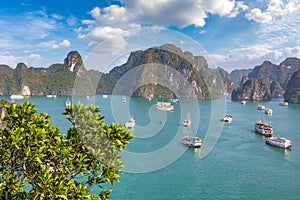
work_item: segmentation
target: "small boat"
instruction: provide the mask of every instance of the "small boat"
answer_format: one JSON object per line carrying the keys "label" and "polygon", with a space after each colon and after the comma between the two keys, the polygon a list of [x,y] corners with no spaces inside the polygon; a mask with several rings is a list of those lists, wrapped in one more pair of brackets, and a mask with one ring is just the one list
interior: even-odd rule
{"label": "small boat", "polygon": [[104,95],[106,94],[102,95],[103,98],[108,98],[108,95]]}
{"label": "small boat", "polygon": [[283,106],[287,107],[288,106],[288,102],[280,102],[279,105],[281,106]]}
{"label": "small boat", "polygon": [[272,109],[271,108],[267,108],[266,110],[265,108],[265,114],[272,115]]}
{"label": "small boat", "polygon": [[261,104],[259,104],[257,108],[259,109],[257,110],[265,110],[265,106]]}
{"label": "small boat", "polygon": [[57,98],[57,96],[55,95],[46,95],[47,98]]}
{"label": "small boat", "polygon": [[65,103],[66,108],[67,107],[70,107],[71,106],[71,102],[68,98]]}
{"label": "small boat", "polygon": [[172,103],[169,102],[157,102],[156,104],[156,108],[159,110],[169,111],[173,111],[174,110],[174,106],[170,104]]}
{"label": "small boat", "polygon": [[287,149],[287,148],[291,148],[292,144],[293,143],[289,140],[283,137],[272,137],[268,138],[265,141],[267,142],[265,143],[276,147]]}
{"label": "small boat", "polygon": [[126,103],[127,101],[126,97],[124,96],[122,99],[122,103]]}
{"label": "small boat", "polygon": [[132,118],[131,118],[125,122],[125,127],[129,129],[130,129],[134,128],[135,124],[135,120]]}
{"label": "small boat", "polygon": [[243,99],[241,102],[242,105],[245,105],[246,103],[245,99],[244,101]]}
{"label": "small boat", "polygon": [[261,121],[256,122],[255,125],[255,132],[262,135],[266,137],[272,137],[273,133],[273,129],[272,126],[268,125],[268,123],[260,120]]}
{"label": "small boat", "polygon": [[87,94],[86,99],[89,100],[90,98],[89,94],[88,96]]}
{"label": "small boat", "polygon": [[12,95],[11,94],[10,99],[15,100],[19,100],[24,99],[24,96],[19,94],[15,95]]}
{"label": "small boat", "polygon": [[232,115],[230,114],[226,114],[221,120],[222,122],[231,123],[232,121]]}
{"label": "small boat", "polygon": [[176,103],[178,103],[178,99],[169,99],[169,102]]}
{"label": "small boat", "polygon": [[184,127],[188,127],[191,126],[192,121],[191,121],[189,112],[186,116],[186,117],[183,121],[183,125]]}
{"label": "small boat", "polygon": [[202,141],[199,137],[185,136],[182,139],[182,144],[187,145],[185,146],[196,148],[200,148],[202,145]]}

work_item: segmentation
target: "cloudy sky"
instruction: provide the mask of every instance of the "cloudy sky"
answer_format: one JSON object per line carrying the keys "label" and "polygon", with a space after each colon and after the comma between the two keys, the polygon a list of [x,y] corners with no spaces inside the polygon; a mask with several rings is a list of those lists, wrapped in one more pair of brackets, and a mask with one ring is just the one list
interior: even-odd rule
{"label": "cloudy sky", "polygon": [[[269,60],[274,63],[279,63],[288,57],[300,57],[300,0],[193,0],[122,0],[118,1],[110,0],[54,0],[46,1],[26,0],[20,1],[14,0],[0,2],[0,64],[6,64],[14,68],[18,62],[24,62],[29,66],[46,67],[54,63],[62,63],[68,52],[76,49],[82,55],[83,59],[88,61],[93,53],[97,53],[98,63],[104,59],[110,57],[109,61],[103,62],[107,65],[118,64],[126,60],[128,52],[156,45],[161,45],[166,42],[173,43],[195,54],[202,53],[194,49],[190,49],[192,40],[199,49],[204,50],[209,58],[217,67],[221,67],[229,71],[239,68],[250,68],[260,64],[265,60]],[[86,68],[97,68],[93,62],[87,62]]]}

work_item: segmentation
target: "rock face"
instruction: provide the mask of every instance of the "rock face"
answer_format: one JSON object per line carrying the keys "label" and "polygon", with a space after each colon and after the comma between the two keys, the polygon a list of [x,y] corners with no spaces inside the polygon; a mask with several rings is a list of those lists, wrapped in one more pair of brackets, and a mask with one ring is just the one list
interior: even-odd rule
{"label": "rock face", "polygon": [[21,95],[26,96],[30,96],[31,94],[29,87],[30,86],[24,85],[22,85],[22,88]]}
{"label": "rock face", "polygon": [[[104,74],[102,79],[107,81],[101,82],[98,86],[98,93],[112,92],[117,93],[136,96],[142,96],[147,98],[152,97],[165,97],[169,98],[178,97],[195,97],[200,99],[215,98],[222,96],[225,91],[224,83],[221,75],[215,71],[208,68],[207,61],[201,56],[194,56],[189,52],[184,52],[179,48],[171,44],[166,44],[162,46],[150,48],[144,51],[137,51],[131,53],[126,63],[111,70],[108,74]],[[114,88],[106,88],[108,91],[100,91],[105,88],[108,83]],[[120,79],[125,82],[119,83],[116,87],[116,84]]]}
{"label": "rock face", "polygon": [[81,74],[82,72],[83,66],[83,62],[80,54],[76,51],[72,51],[70,52],[69,52],[67,56],[64,60],[64,64],[68,69],[69,71],[74,72],[77,74]]}
{"label": "rock face", "polygon": [[[252,70],[253,69],[235,69],[237,70],[233,70],[229,75],[230,78],[233,82],[235,87],[239,87],[243,85],[245,82],[242,81],[243,78],[243,77],[247,77],[248,75]],[[242,85],[241,83],[242,82]]]}
{"label": "rock face", "polygon": [[296,71],[298,72],[294,72],[292,76],[287,85],[287,88],[284,94],[284,100],[290,103],[300,103],[300,70]]}
{"label": "rock face", "polygon": [[271,94],[272,97],[280,98],[283,97],[284,91],[284,90],[278,81],[273,81],[270,86]]}
{"label": "rock face", "polygon": [[269,85],[266,81],[260,80],[254,79],[256,78],[252,78],[248,80],[247,80],[245,84],[241,87],[234,89],[232,93],[231,98],[233,100],[240,100],[259,101],[270,101],[271,99],[271,93]]}
{"label": "rock face", "polygon": [[248,74],[248,77],[251,78],[261,79],[267,81],[270,85],[273,81],[277,81],[280,84],[283,89],[286,89],[288,81],[291,77],[292,73],[300,69],[300,59],[296,58],[287,58],[287,59],[278,65],[274,64],[269,61],[264,61],[262,65],[256,66],[251,73]]}

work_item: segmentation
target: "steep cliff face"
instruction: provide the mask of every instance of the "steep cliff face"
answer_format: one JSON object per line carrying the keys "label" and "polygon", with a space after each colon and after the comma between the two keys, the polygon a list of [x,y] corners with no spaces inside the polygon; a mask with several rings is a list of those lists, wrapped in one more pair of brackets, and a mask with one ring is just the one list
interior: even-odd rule
{"label": "steep cliff face", "polygon": [[278,98],[283,97],[284,91],[284,89],[283,89],[278,81],[273,81],[270,86],[271,94],[272,97],[274,97]]}
{"label": "steep cliff face", "polygon": [[300,103],[300,69],[292,74],[292,76],[287,85],[287,88],[284,94],[284,100],[291,103]]}
{"label": "steep cliff face", "polygon": [[259,101],[267,101],[271,100],[271,93],[269,85],[266,81],[260,80],[254,79],[256,78],[252,78],[248,80],[247,80],[245,84],[241,87],[234,89],[231,95],[231,99],[234,100],[240,100]]}
{"label": "steep cliff face", "polygon": [[36,95],[56,94],[59,95],[71,95],[74,91],[74,83],[75,79],[79,76],[80,84],[76,84],[80,90],[81,94],[85,94],[91,90],[89,77],[86,76],[86,71],[82,63],[81,57],[78,52],[72,51],[74,52],[70,52],[65,60],[65,64],[54,64],[47,68],[43,68],[27,67],[25,63],[19,63],[14,69],[6,65],[0,65],[0,73],[1,77],[0,82],[0,95],[4,95],[21,94],[25,96]]}
{"label": "steep cliff face", "polygon": [[288,80],[289,80],[293,72],[294,72],[300,69],[300,60],[297,58],[287,58],[287,59],[278,65],[274,64],[269,61],[266,61],[262,63],[264,64],[255,67],[252,72],[248,74],[248,77],[251,78],[261,79],[266,81],[271,84],[273,81],[277,81],[281,86],[284,89],[286,89]]}
{"label": "steep cliff face", "polygon": [[230,78],[233,82],[235,87],[239,87],[243,85],[246,82],[244,82],[241,84],[243,77],[247,77],[248,75],[252,70],[253,69],[237,69],[230,72],[229,76]]}
{"label": "steep cliff face", "polygon": [[[115,93],[123,93],[129,95],[148,97],[195,97],[201,99],[220,97],[224,92],[224,87],[218,86],[216,85],[224,85],[223,80],[221,75],[212,70],[207,67],[207,62],[202,56],[194,56],[189,52],[184,52],[179,48],[171,44],[167,44],[160,47],[156,47],[150,48],[144,51],[137,51],[131,53],[126,63],[111,70],[109,74],[102,75],[102,79],[110,81],[109,83],[113,88],[106,88],[107,92],[109,92],[115,89]],[[135,73],[128,78],[126,83],[117,86],[120,88],[115,88],[115,84],[121,77],[124,78],[132,69]],[[106,87],[103,82],[98,85],[98,93],[105,92],[100,90]]]}
{"label": "steep cliff face", "polygon": [[83,68],[83,63],[80,53],[76,51],[70,51],[67,56],[64,60],[64,64],[70,72],[73,72],[77,74],[78,75],[83,75],[86,71],[84,67]]}

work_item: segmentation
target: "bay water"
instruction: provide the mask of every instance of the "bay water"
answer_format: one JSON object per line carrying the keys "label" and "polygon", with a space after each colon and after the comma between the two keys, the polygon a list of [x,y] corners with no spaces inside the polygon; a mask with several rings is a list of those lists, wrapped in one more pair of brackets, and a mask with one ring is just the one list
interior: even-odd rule
{"label": "bay water", "polygon": [[[79,100],[85,104],[93,103],[99,106],[105,122],[110,123],[115,121],[124,124],[129,115],[136,120],[136,127],[132,130],[135,137],[127,146],[127,152],[139,155],[138,160],[133,156],[124,155],[125,167],[120,179],[112,188],[111,199],[141,199],[145,200],[180,199],[300,199],[300,105],[291,104],[287,107],[278,106],[282,99],[276,99],[269,102],[259,102],[273,110],[273,115],[269,116],[257,109],[258,102],[248,102],[244,105],[237,101],[231,101],[229,97],[224,97],[225,106],[219,111],[218,107],[212,108],[212,104],[218,100],[191,101],[187,99],[180,99],[178,103],[173,104],[175,108],[173,112],[160,111],[155,109],[155,104],[158,100],[154,99],[150,101],[144,98],[132,97],[124,104],[121,103],[122,96],[116,97],[116,102],[112,95],[107,98],[98,95],[87,99],[85,97],[72,99],[73,104]],[[52,124],[57,124],[63,134],[71,125],[61,113],[65,110],[65,102],[68,97],[58,97],[54,99],[43,97],[31,97],[27,99],[34,104],[40,112],[47,112],[51,117]],[[289,138],[293,145],[290,151],[266,145],[263,136],[254,133],[254,123],[262,118],[273,127],[275,136]],[[211,149],[203,158],[203,149],[187,148],[181,144],[180,140],[183,134],[193,134],[202,138],[204,147],[206,141],[205,138],[210,134],[214,136],[215,144],[208,141],[212,144]],[[181,122],[189,112],[192,120],[192,127],[188,129],[183,128]],[[229,124],[224,124],[219,120],[227,113],[233,114],[233,121]],[[96,188],[91,192],[99,193]],[[18,104],[24,100],[15,100]],[[148,154],[158,154],[152,157]],[[10,97],[1,97],[6,100]]]}

